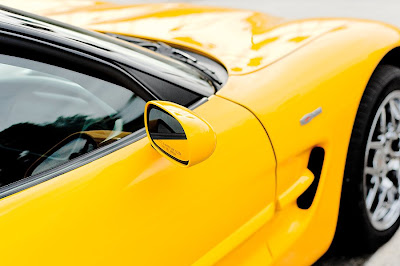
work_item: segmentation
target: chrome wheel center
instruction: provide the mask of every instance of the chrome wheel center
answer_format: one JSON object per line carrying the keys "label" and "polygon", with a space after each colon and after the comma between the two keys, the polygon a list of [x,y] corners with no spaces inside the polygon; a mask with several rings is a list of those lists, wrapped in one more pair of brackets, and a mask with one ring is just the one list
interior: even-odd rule
{"label": "chrome wheel center", "polygon": [[388,95],[379,107],[374,119],[370,130],[366,147],[364,165],[363,188],[365,204],[370,221],[374,228],[380,231],[387,230],[396,222],[400,215],[400,190],[399,186],[400,176],[400,92],[394,91]]}

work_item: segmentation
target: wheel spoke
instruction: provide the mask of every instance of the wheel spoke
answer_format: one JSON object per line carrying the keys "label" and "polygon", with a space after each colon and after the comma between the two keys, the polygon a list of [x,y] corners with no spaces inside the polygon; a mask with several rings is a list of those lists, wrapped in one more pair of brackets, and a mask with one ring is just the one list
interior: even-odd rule
{"label": "wheel spoke", "polygon": [[384,147],[384,141],[371,141],[369,144],[369,148],[372,149],[376,150],[380,149],[383,149]]}
{"label": "wheel spoke", "polygon": [[371,167],[365,167],[364,172],[366,174],[374,176],[379,176],[380,172],[378,169]]}
{"label": "wheel spoke", "polygon": [[386,133],[387,131],[386,110],[387,109],[383,108],[382,109],[380,116],[380,129],[381,133]]}
{"label": "wheel spoke", "polygon": [[387,206],[383,204],[379,209],[376,209],[373,215],[373,218],[379,221],[380,219],[381,221],[383,217],[384,218],[387,213],[388,215],[389,210]]}
{"label": "wheel spoke", "polygon": [[400,214],[400,201],[398,200],[392,204],[391,208],[385,218],[385,219],[390,220],[394,218]]}
{"label": "wheel spoke", "polygon": [[378,189],[380,184],[379,181],[379,177],[377,176],[373,176],[371,179],[371,183],[374,184],[373,188],[368,191],[368,194],[366,198],[366,206],[370,211],[372,206],[372,205],[376,197]]}
{"label": "wheel spoke", "polygon": [[397,192],[397,190],[393,185],[389,191],[388,189],[387,198],[387,202],[391,204],[393,204],[395,201],[395,196]]}
{"label": "wheel spoke", "polygon": [[382,212],[385,211],[384,202],[387,193],[387,189],[385,189],[379,194],[378,203],[376,207],[374,212],[373,213],[372,218],[376,220],[380,220],[381,218]]}
{"label": "wheel spoke", "polygon": [[395,121],[393,121],[394,118],[398,120],[400,120],[400,112],[399,107],[396,103],[393,99],[389,101],[390,110],[391,114],[392,120],[393,125],[396,125]]}

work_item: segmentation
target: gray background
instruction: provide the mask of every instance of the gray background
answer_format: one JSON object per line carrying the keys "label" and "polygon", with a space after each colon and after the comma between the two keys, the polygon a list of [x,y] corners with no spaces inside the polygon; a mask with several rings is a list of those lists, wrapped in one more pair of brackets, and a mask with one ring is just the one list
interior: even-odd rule
{"label": "gray background", "polygon": [[247,9],[259,11],[271,14],[277,16],[281,16],[289,18],[331,17],[353,17],[377,20],[386,22],[400,26],[400,0],[310,0],[277,0],[273,1],[263,0],[177,0],[173,1],[165,0],[111,0],[112,2],[128,4],[131,3],[147,3],[170,2],[184,2],[197,4],[229,7]]}
{"label": "gray background", "polygon": [[[220,6],[247,9],[259,11],[273,15],[278,16],[296,19],[315,17],[351,17],[383,21],[400,27],[400,0],[335,0],[279,0],[275,1],[251,0],[178,0],[174,1],[162,0],[110,0],[113,2],[126,4],[145,3],[168,2],[186,2],[195,4]],[[375,254],[356,257],[324,257],[316,263],[319,265],[361,265],[374,266],[379,265],[392,266],[396,266],[400,265],[400,230],[396,235],[385,245],[378,250]]]}

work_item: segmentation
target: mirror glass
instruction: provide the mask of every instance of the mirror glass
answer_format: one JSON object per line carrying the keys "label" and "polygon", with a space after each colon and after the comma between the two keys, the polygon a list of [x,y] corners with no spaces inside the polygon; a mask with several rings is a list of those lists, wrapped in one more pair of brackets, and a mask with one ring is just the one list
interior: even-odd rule
{"label": "mirror glass", "polygon": [[153,105],[149,106],[147,116],[148,121],[147,122],[149,134],[152,140],[157,147],[170,157],[179,162],[187,165],[189,160],[188,147],[188,143],[186,135],[181,125],[175,118],[165,111],[161,109]]}

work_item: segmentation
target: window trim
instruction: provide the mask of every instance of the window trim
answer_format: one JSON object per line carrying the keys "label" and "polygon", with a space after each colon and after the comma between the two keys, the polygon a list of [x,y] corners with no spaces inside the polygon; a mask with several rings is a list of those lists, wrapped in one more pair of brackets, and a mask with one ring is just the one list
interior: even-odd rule
{"label": "window trim", "polygon": [[[1,44],[5,44],[0,53],[17,57],[27,59],[61,67],[77,72],[77,71],[121,86],[133,92],[146,101],[155,100],[159,98],[127,71],[114,62],[109,62],[98,57],[93,56],[86,53],[68,48],[63,46],[37,39],[35,39],[15,33],[7,32],[0,29]],[[75,63],[79,61],[79,65]],[[78,65],[80,70],[77,70]]]}

